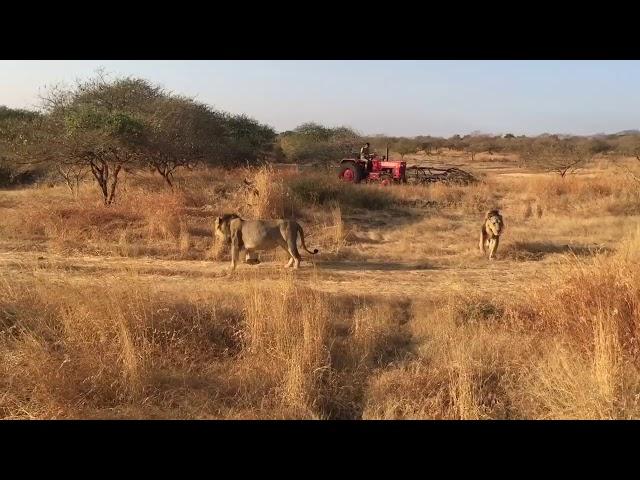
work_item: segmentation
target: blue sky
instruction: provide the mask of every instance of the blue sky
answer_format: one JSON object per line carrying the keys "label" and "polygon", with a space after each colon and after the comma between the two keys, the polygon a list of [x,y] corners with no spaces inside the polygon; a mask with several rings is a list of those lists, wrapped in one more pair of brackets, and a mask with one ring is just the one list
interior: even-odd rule
{"label": "blue sky", "polygon": [[75,79],[90,76],[101,66],[110,74],[142,76],[178,93],[192,96],[219,109],[235,113],[245,113],[283,132],[309,120],[329,126],[347,125],[365,134],[380,133],[411,136],[423,134],[447,136],[475,131],[535,135],[546,132],[588,134],[640,128],[640,61],[263,61],[0,61],[0,104],[12,107],[36,107],[39,93],[44,85],[61,82],[72,83]]}

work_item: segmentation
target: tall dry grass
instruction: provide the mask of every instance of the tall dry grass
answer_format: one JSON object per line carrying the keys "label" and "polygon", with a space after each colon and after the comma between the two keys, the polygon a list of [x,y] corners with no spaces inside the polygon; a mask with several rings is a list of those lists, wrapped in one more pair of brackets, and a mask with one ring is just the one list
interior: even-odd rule
{"label": "tall dry grass", "polygon": [[249,207],[247,214],[252,218],[256,219],[279,218],[290,218],[295,215],[293,203],[290,197],[290,193],[281,174],[277,172],[270,166],[263,166],[251,173],[252,185],[248,190],[248,196],[247,203]]}
{"label": "tall dry grass", "polygon": [[441,183],[435,183],[423,185],[409,185],[389,189],[390,194],[401,202],[410,205],[426,206],[430,205],[442,209],[456,209],[464,213],[471,214],[483,213],[489,209],[500,208],[501,185],[487,180],[469,185],[463,186]]}
{"label": "tall dry grass", "polygon": [[546,211],[557,213],[566,213],[591,215],[595,212],[600,212],[612,215],[624,215],[635,214],[640,206],[640,188],[629,176],[610,171],[600,173],[596,176],[574,175],[563,178],[551,174],[528,179],[523,187],[523,191]]}
{"label": "tall dry grass", "polygon": [[313,411],[314,392],[318,379],[330,365],[329,353],[326,346],[328,326],[330,318],[330,301],[327,296],[319,293],[296,286],[293,275],[287,275],[273,285],[265,288],[258,281],[250,282],[247,291],[246,324],[245,337],[247,354],[255,358],[255,361],[270,364],[282,377],[281,388],[283,397],[291,404]]}
{"label": "tall dry grass", "polygon": [[121,196],[116,204],[106,207],[95,201],[85,190],[77,201],[72,198],[60,197],[25,196],[3,211],[3,221],[0,227],[0,233],[4,239],[43,242],[49,251],[57,253],[84,253],[110,255],[135,256],[146,254],[165,256],[185,256],[189,252],[191,231],[200,227],[201,223],[195,223],[188,218],[188,197],[183,192],[166,190],[155,192],[129,189],[128,193]]}
{"label": "tall dry grass", "polygon": [[290,177],[287,182],[294,198],[297,203],[314,208],[325,208],[332,205],[340,204],[342,208],[350,211],[363,209],[372,210],[382,210],[393,206],[392,189],[378,185],[358,184],[346,183],[337,178],[337,175],[314,173],[306,173],[296,176]]}
{"label": "tall dry grass", "polygon": [[548,344],[541,347],[540,361],[524,378],[529,398],[522,397],[527,408],[536,416],[542,418],[625,418],[637,416],[639,412],[637,359],[639,354],[640,324],[638,320],[640,294],[637,271],[639,235],[635,234],[624,242],[617,254],[601,255],[586,260],[573,257],[558,269],[556,282],[548,288],[536,288],[531,295],[529,304],[516,309],[514,316],[527,323],[529,328],[551,338]]}
{"label": "tall dry grass", "polygon": [[[526,285],[516,285],[506,276],[501,290],[467,287],[451,279],[442,298],[431,295],[427,278],[423,297],[367,296],[370,291],[348,277],[349,271],[326,274],[341,293],[324,293],[327,285],[290,273],[262,275],[256,270],[228,283],[215,276],[202,282],[158,282],[113,270],[110,277],[61,277],[54,280],[44,272],[26,270],[0,279],[0,415],[5,418],[418,418],[470,419],[509,418],[638,418],[640,411],[640,280],[638,273],[640,234],[634,234],[611,250],[566,254],[550,239],[541,247],[531,246],[531,236],[552,235],[550,228],[589,235],[609,230],[616,236],[638,204],[637,192],[623,178],[574,176],[563,180],[545,176],[525,180],[490,181],[467,187],[440,185],[384,188],[371,185],[344,185],[331,178],[285,175],[266,168],[251,171],[258,195],[248,200],[241,179],[227,172],[187,172],[172,193],[148,176],[133,177],[114,206],[105,209],[84,188],[76,201],[57,188],[4,195],[0,200],[4,215],[0,230],[3,240],[43,242],[51,251],[185,258],[225,253],[211,243],[211,221],[215,215],[239,207],[241,214],[256,218],[295,215],[303,218],[306,236],[326,251],[352,259],[376,250],[373,259],[402,269],[401,262],[449,255],[466,268],[476,248],[477,222],[487,208],[504,207],[509,232],[501,251],[512,254],[490,274],[509,273],[531,258],[515,258],[514,252],[544,247],[557,254],[558,264],[548,261]],[[415,240],[398,254],[398,238]],[[364,229],[372,230],[367,244]]]}
{"label": "tall dry grass", "polygon": [[[0,278],[0,381],[5,389],[0,399],[0,416],[7,418],[352,418],[358,417],[367,372],[389,355],[384,344],[397,345],[392,329],[394,312],[386,305],[372,306],[369,301],[331,296],[296,284],[293,274],[284,274],[272,284],[248,278],[242,288],[216,286],[196,292],[156,289],[133,275],[124,280],[123,273],[119,279],[52,285],[37,276],[17,284],[8,277]],[[341,334],[338,323],[346,321],[349,328]],[[335,349],[336,342],[343,342],[344,349]],[[376,314],[369,318],[372,307]]]}
{"label": "tall dry grass", "polygon": [[170,417],[206,418],[637,418],[639,411],[640,373],[637,368],[638,320],[637,239],[631,239],[619,253],[591,258],[571,258],[559,266],[557,281],[551,288],[536,289],[522,301],[489,298],[462,291],[438,303],[393,304],[386,301],[329,295],[296,285],[293,274],[270,283],[248,278],[244,287],[181,293],[154,291],[133,277],[123,285],[121,281],[56,286],[37,278],[26,283],[4,277],[0,285],[2,380],[4,391],[0,406],[4,418]]}
{"label": "tall dry grass", "polygon": [[438,305],[426,305],[418,310],[411,328],[418,355],[407,363],[382,371],[373,378],[364,414],[366,418],[460,418],[591,419],[636,418],[640,413],[640,371],[637,367],[640,326],[640,294],[637,269],[640,235],[633,235],[616,254],[583,258],[569,257],[557,267],[554,284],[536,287],[519,301],[455,295]]}

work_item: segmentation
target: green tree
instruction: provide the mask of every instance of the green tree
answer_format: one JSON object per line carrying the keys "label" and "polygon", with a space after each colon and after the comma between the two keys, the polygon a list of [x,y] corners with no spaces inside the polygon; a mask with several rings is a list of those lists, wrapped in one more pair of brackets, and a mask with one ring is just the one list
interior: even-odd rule
{"label": "green tree", "polygon": [[406,154],[415,153],[418,147],[416,141],[409,139],[403,139],[392,145],[393,150],[400,154],[403,160]]}
{"label": "green tree", "polygon": [[554,172],[558,174],[563,178],[569,173],[575,172],[579,168],[592,156],[588,148],[583,144],[579,144],[569,139],[564,140],[560,140],[555,137],[548,137],[543,139],[538,139],[527,146],[521,155],[528,165],[542,168],[550,172]]}
{"label": "green tree", "polygon": [[[629,156],[634,158],[640,163],[640,135],[623,135],[617,138],[615,142],[615,150],[618,155],[626,157]],[[637,173],[637,163],[635,168],[631,169],[626,166],[624,162],[620,162],[618,166],[621,169],[638,184],[640,184],[640,174]]]}
{"label": "green tree", "polygon": [[615,148],[616,152],[620,155],[636,157],[640,162],[640,135],[625,135],[619,137],[616,142]]}
{"label": "green tree", "polygon": [[273,128],[267,125],[262,124],[255,120],[245,115],[233,115],[224,113],[222,116],[225,132],[224,145],[224,152],[221,158],[224,164],[230,165],[247,164],[251,164],[267,160],[269,156],[273,151],[276,138],[275,132]]}
{"label": "green tree", "polygon": [[328,128],[314,123],[305,123],[293,130],[279,135],[279,146],[288,160],[296,162],[315,161],[333,161],[350,154],[356,150],[359,143],[363,141],[359,135],[351,129],[347,127]]}
{"label": "green tree", "polygon": [[79,82],[72,88],[53,87],[42,97],[44,114],[36,121],[22,130],[13,143],[18,154],[23,158],[36,163],[47,163],[61,169],[71,166],[87,168],[95,179],[106,205],[112,204],[116,197],[119,175],[123,169],[136,170],[145,166],[148,152],[149,128],[148,121],[156,100],[167,94],[146,80],[126,77],[110,81],[100,72],[95,78]]}
{"label": "green tree", "polygon": [[163,96],[156,99],[150,115],[147,136],[147,161],[154,170],[161,175],[169,187],[173,187],[172,181],[174,172],[179,168],[184,167],[191,168],[200,163],[224,163],[225,143],[229,135],[224,116],[205,105],[185,97],[171,96]]}
{"label": "green tree", "polygon": [[586,147],[591,154],[594,155],[608,152],[614,149],[613,145],[605,140],[599,139],[590,139]]}
{"label": "green tree", "polygon": [[438,154],[440,149],[446,144],[444,139],[428,136],[420,136],[415,139],[418,148],[424,151],[426,155]]}
{"label": "green tree", "polygon": [[41,116],[38,112],[21,109],[14,109],[3,106],[0,106],[0,184],[7,185],[23,181],[31,180],[37,176],[45,174],[44,169],[33,169],[26,161],[21,161],[16,154],[16,143],[20,144],[22,140],[18,141],[22,131],[32,128],[37,123]]}

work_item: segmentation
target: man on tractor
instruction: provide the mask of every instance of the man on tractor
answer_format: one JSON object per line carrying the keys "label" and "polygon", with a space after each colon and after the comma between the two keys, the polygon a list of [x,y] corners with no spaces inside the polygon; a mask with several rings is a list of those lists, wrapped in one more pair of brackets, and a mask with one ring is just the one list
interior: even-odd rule
{"label": "man on tractor", "polygon": [[360,159],[362,160],[366,160],[366,169],[367,171],[371,171],[371,163],[370,146],[369,142],[366,142],[364,146],[361,148],[360,153]]}
{"label": "man on tractor", "polygon": [[363,160],[367,160],[369,159],[370,149],[370,145],[368,141],[360,150],[360,158]]}

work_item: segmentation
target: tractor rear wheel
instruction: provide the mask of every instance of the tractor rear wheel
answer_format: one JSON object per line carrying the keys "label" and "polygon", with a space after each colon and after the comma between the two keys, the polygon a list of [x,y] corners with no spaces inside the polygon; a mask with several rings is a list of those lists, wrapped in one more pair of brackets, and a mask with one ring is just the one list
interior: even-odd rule
{"label": "tractor rear wheel", "polygon": [[339,171],[339,177],[344,181],[349,182],[358,183],[362,180],[363,174],[362,170],[357,165],[353,164],[346,164],[342,165]]}

